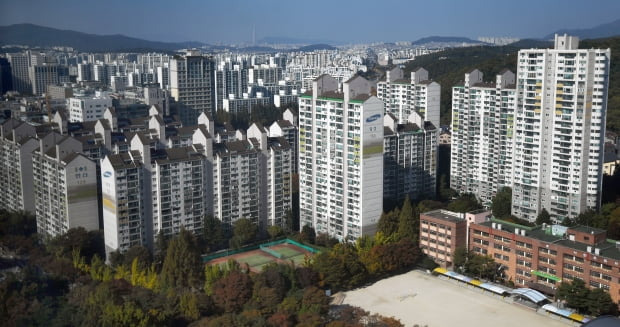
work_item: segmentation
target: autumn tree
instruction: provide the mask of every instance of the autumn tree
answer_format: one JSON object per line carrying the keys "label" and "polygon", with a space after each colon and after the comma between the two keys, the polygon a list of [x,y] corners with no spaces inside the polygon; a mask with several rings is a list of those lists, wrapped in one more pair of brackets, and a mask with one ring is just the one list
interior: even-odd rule
{"label": "autumn tree", "polygon": [[398,232],[399,220],[400,210],[396,208],[396,209],[390,211],[386,213],[382,213],[382,214],[378,223],[378,231],[381,232],[385,235],[393,235]]}
{"label": "autumn tree", "polygon": [[213,298],[215,305],[226,312],[236,312],[240,310],[247,301],[251,298],[253,285],[251,278],[245,273],[238,271],[233,271],[216,282],[213,287]]}

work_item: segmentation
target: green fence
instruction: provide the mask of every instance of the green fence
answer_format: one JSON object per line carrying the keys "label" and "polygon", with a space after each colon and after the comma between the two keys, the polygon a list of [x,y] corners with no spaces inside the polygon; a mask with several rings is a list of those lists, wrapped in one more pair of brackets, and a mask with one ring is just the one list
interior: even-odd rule
{"label": "green fence", "polygon": [[[283,239],[270,242],[257,245],[252,245],[233,250],[228,249],[219,251],[212,254],[204,255],[201,256],[202,262],[205,263],[215,259],[232,255],[246,252],[258,249],[264,250],[266,252],[273,255],[278,258],[281,258],[282,255],[270,249],[264,249],[272,246],[286,243],[294,245],[306,250],[314,254],[320,252],[320,251],[316,249],[298,242],[288,238]],[[277,254],[270,253],[272,252]]]}
{"label": "green fence", "polygon": [[279,259],[282,259],[283,257],[284,256],[280,253],[268,248],[268,246],[262,245],[260,245],[259,249]]}

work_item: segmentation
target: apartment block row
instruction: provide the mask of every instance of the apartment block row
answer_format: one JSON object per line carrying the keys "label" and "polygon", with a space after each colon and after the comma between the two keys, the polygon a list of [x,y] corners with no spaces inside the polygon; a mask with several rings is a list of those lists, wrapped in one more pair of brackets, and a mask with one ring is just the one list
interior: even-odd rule
{"label": "apartment block row", "polygon": [[453,256],[455,248],[464,247],[477,254],[490,256],[495,260],[498,270],[505,280],[511,280],[517,285],[533,288],[553,296],[560,283],[580,279],[591,288],[600,288],[609,292],[615,302],[620,301],[620,242],[607,239],[605,230],[583,226],[567,227],[560,225],[546,225],[530,227],[490,218],[490,212],[474,212],[465,214],[455,213],[443,210],[437,210],[421,214],[420,237],[420,245],[424,252],[444,267],[453,267]]}
{"label": "apartment block row", "polygon": [[556,223],[568,218],[573,218],[588,209],[596,210],[600,207],[603,172],[605,121],[607,107],[610,61],[610,49],[578,49],[579,40],[575,37],[556,35],[554,49],[528,49],[519,51],[516,75],[509,71],[500,72],[493,83],[484,82],[480,71],[474,70],[466,74],[463,84],[453,87],[451,177],[451,188],[463,193],[473,193],[487,207],[497,191],[504,186],[512,187],[512,215],[533,222],[544,208]]}
{"label": "apartment block row", "polygon": [[284,119],[273,123],[268,129],[254,124],[247,132],[216,125],[207,113],[200,114],[198,125],[183,126],[176,117],[165,116],[160,108],[154,104],[144,118],[118,119],[113,108],[106,108],[101,118],[91,122],[70,122],[66,114],[57,111],[53,118],[53,123],[37,126],[11,119],[0,125],[0,156],[1,160],[0,181],[7,196],[1,197],[1,208],[30,211],[36,214],[39,232],[48,237],[59,235],[74,227],[82,226],[89,230],[103,228],[107,251],[125,250],[136,244],[151,246],[157,234],[174,235],[182,228],[201,234],[205,215],[212,215],[229,225],[241,218],[248,218],[263,229],[274,224],[284,227],[285,219],[292,207],[292,179],[297,132],[295,127],[296,115],[291,111],[285,112]]}
{"label": "apartment block row", "polygon": [[81,226],[88,230],[95,230],[99,228],[97,185],[97,168],[95,163],[83,154],[82,143],[74,138],[49,130],[41,129],[23,122],[9,120],[0,125],[0,156],[2,163],[0,167],[0,184],[4,194],[0,198],[0,207],[7,210],[28,211],[36,215],[38,233],[45,237],[52,237],[65,233],[68,229]]}

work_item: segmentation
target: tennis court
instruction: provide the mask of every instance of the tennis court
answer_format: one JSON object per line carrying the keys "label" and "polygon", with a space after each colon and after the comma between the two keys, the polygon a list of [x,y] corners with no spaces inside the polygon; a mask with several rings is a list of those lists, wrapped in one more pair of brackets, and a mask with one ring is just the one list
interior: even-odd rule
{"label": "tennis court", "polygon": [[308,247],[303,245],[299,246],[288,242],[291,240],[283,240],[283,241],[268,243],[256,248],[241,252],[212,259],[206,263],[210,265],[222,265],[227,263],[231,259],[237,261],[242,265],[247,264],[252,272],[260,272],[263,266],[273,262],[299,265],[303,263],[306,256],[313,256],[312,249],[306,249],[300,246]]}

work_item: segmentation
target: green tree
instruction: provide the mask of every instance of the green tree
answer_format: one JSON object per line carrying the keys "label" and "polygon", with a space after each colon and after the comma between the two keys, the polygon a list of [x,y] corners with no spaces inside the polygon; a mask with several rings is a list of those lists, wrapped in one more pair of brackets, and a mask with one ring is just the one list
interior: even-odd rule
{"label": "green tree", "polygon": [[441,209],[444,207],[444,204],[441,202],[433,200],[423,200],[419,202],[417,207],[418,211],[418,212],[422,213],[434,210]]}
{"label": "green tree", "polygon": [[289,233],[293,231],[294,215],[292,211],[293,210],[288,210],[284,219],[284,229],[286,233]]}
{"label": "green tree", "polygon": [[467,261],[465,264],[465,269],[466,273],[476,277],[491,280],[495,280],[497,264],[495,262],[490,256],[486,256],[473,254],[469,256]]}
{"label": "green tree", "polygon": [[382,213],[382,214],[378,223],[378,231],[382,233],[387,236],[395,235],[398,231],[399,221],[400,210],[397,208],[386,213]]}
{"label": "green tree", "polygon": [[315,230],[311,226],[305,225],[304,225],[300,233],[300,240],[304,242],[308,242],[312,244],[315,244],[316,238],[316,234]]}
{"label": "green tree", "polygon": [[155,242],[154,261],[158,267],[161,267],[165,259],[169,241],[167,237],[164,235],[163,230],[160,230],[160,231],[157,236]]}
{"label": "green tree", "polygon": [[138,245],[134,246],[130,247],[127,251],[123,256],[122,264],[126,266],[131,266],[134,260],[137,259],[140,269],[144,269],[149,268],[153,260],[150,251],[146,247]]}
{"label": "green tree", "polygon": [[67,233],[60,235],[50,240],[48,244],[48,251],[59,257],[71,258],[74,250],[78,250],[80,254],[84,257],[87,263],[90,262],[93,256],[97,255],[101,258],[105,258],[105,248],[103,240],[103,234],[99,231],[87,231],[82,227],[68,229]]}
{"label": "green tree", "polygon": [[547,224],[551,224],[552,223],[550,215],[546,209],[544,208],[543,208],[537,217],[535,223],[537,225],[542,225],[543,223]]}
{"label": "green tree", "polygon": [[566,305],[582,313],[586,313],[588,309],[588,299],[589,291],[583,280],[578,279],[574,279],[571,283],[562,282],[559,286],[556,292],[556,298],[566,301]]}
{"label": "green tree", "polygon": [[202,272],[200,254],[197,247],[196,241],[193,235],[188,231],[181,229],[180,233],[170,240],[160,276],[162,287],[166,288],[187,287],[199,287]]}
{"label": "green tree", "polygon": [[596,288],[589,291],[587,298],[587,309],[589,314],[595,317],[603,315],[609,315],[618,316],[618,305],[614,303],[609,293],[600,288]]}
{"label": "green tree", "polygon": [[505,217],[509,217],[511,214],[511,209],[512,191],[510,187],[503,187],[496,193],[495,197],[493,197],[491,206],[492,212],[494,217],[501,219]]}
{"label": "green tree", "polygon": [[221,221],[211,215],[207,215],[204,217],[203,232],[203,236],[207,252],[215,251],[221,248],[225,238],[223,226]]}
{"label": "green tree", "polygon": [[281,227],[276,225],[272,225],[267,228],[267,232],[269,235],[271,240],[274,240],[284,235],[284,231]]}
{"label": "green tree", "polygon": [[447,209],[451,211],[464,213],[479,209],[482,207],[473,194],[464,194],[459,197],[448,204]]}
{"label": "green tree", "polygon": [[200,316],[200,311],[198,305],[198,300],[196,294],[186,291],[179,296],[179,309],[182,316],[189,321],[197,320]]}
{"label": "green tree", "polygon": [[609,213],[607,232],[609,238],[617,240],[620,240],[620,206],[615,209]]}
{"label": "green tree", "polygon": [[462,273],[464,272],[465,266],[468,260],[469,256],[468,252],[466,247],[457,247],[454,252],[453,257],[453,266],[455,270],[456,271]]}
{"label": "green tree", "polygon": [[399,215],[398,234],[398,239],[407,239],[416,242],[417,240],[419,224],[419,218],[418,214],[412,207],[408,194],[405,199]]}
{"label": "green tree", "polygon": [[250,220],[245,218],[241,218],[234,222],[233,232],[233,236],[230,242],[231,247],[235,248],[239,248],[244,245],[254,240],[256,237],[258,230],[257,226],[250,221]]}
{"label": "green tree", "polygon": [[448,184],[447,178],[446,174],[442,174],[440,177],[439,190],[439,194],[440,198],[444,201],[446,201],[450,200],[458,194],[453,190],[452,190]]}
{"label": "green tree", "polygon": [[367,280],[368,273],[364,265],[361,261],[355,246],[349,243],[339,243],[329,251],[318,253],[314,258],[313,268],[319,273],[322,279],[321,286],[329,286],[335,290],[348,289],[361,285]]}

